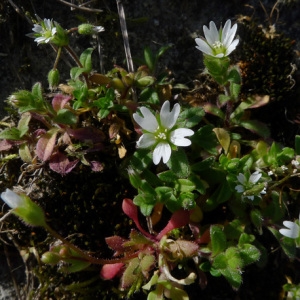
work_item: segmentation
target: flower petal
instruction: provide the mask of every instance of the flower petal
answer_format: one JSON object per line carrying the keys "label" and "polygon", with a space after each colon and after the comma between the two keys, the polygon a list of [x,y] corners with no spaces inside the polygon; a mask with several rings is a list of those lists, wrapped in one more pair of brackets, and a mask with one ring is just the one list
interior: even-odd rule
{"label": "flower petal", "polygon": [[156,142],[155,136],[151,133],[146,133],[142,135],[137,142],[137,147],[140,148],[147,148],[153,146]]}
{"label": "flower petal", "polygon": [[175,125],[180,112],[180,105],[177,103],[176,103],[171,111],[170,110],[170,103],[169,101],[165,101],[162,106],[160,113],[160,117],[161,125],[165,128],[170,129]]}
{"label": "flower petal", "polygon": [[285,221],[284,220],[283,225],[290,229],[287,229],[283,228],[278,231],[283,235],[287,237],[293,238],[297,238],[299,237],[300,229],[299,225],[296,224],[296,223],[289,221]]}
{"label": "flower petal", "polygon": [[237,29],[237,24],[234,24],[234,25],[229,31],[227,34],[227,36],[224,36],[224,39],[223,44],[227,49],[229,46],[232,42],[235,36]]}
{"label": "flower petal", "polygon": [[140,110],[143,116],[143,117],[136,113],[133,114],[133,117],[137,124],[144,129],[150,132],[154,132],[158,127],[158,123],[155,116],[153,114],[149,109],[145,107],[141,107]]}
{"label": "flower petal", "polygon": [[239,174],[237,177],[238,180],[243,186],[246,182],[246,178],[244,174],[240,173]]}
{"label": "flower petal", "polygon": [[222,34],[221,41],[225,47],[226,44],[225,44],[228,39],[229,39],[231,30],[231,20],[229,20],[231,19],[227,20],[225,24],[223,29],[222,30]]}
{"label": "flower petal", "polygon": [[13,209],[19,207],[25,206],[25,202],[23,198],[22,198],[17,194],[11,190],[7,188],[4,193],[3,191],[1,194],[1,196],[2,200],[11,208]]}
{"label": "flower petal", "polygon": [[235,39],[237,40],[234,40],[226,50],[226,56],[227,56],[233,51],[234,51],[239,42],[239,39]]}
{"label": "flower petal", "polygon": [[249,182],[253,184],[257,183],[260,178],[261,178],[262,175],[263,174],[257,171],[256,171],[252,174],[251,175],[249,179]]}
{"label": "flower petal", "polygon": [[173,144],[177,146],[187,146],[191,145],[191,141],[190,140],[185,138],[187,136],[192,136],[194,133],[194,131],[190,129],[183,128],[179,128],[171,132],[170,139]]}
{"label": "flower petal", "polygon": [[219,33],[219,32],[214,22],[212,20],[209,24],[209,29],[205,26],[203,26],[203,29],[205,37],[208,43],[209,44],[211,45],[215,43],[215,42],[220,40]]}
{"label": "flower petal", "polygon": [[207,42],[199,38],[196,38],[195,41],[196,42],[198,46],[196,46],[197,49],[208,55],[214,56],[213,55],[213,53],[211,48],[207,43]]}
{"label": "flower petal", "polygon": [[163,163],[167,163],[170,158],[171,154],[171,148],[169,144],[167,143],[159,143],[155,148],[153,154],[153,162],[156,166],[160,161],[162,157],[163,160]]}
{"label": "flower petal", "polygon": [[243,185],[237,185],[235,188],[235,190],[239,193],[243,193],[245,190]]}

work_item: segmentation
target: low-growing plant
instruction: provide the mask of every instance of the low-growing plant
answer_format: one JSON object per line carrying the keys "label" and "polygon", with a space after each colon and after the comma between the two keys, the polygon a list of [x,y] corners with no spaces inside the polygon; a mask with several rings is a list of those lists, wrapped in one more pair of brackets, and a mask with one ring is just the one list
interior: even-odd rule
{"label": "low-growing plant", "polygon": [[[110,280],[120,277],[118,288],[120,295],[130,297],[142,289],[149,299],[190,299],[185,286],[197,285],[204,289],[210,276],[225,278],[234,290],[238,290],[243,283],[243,274],[251,263],[263,267],[268,259],[268,245],[260,238],[267,230],[273,235],[280,250],[290,259],[298,259],[296,250],[300,243],[299,221],[291,222],[300,211],[293,212],[289,209],[298,205],[300,168],[300,136],[295,136],[295,147],[291,148],[272,138],[269,125],[252,118],[251,112],[269,104],[269,95],[240,95],[244,80],[238,65],[231,62],[230,56],[239,45],[239,39],[235,38],[238,27],[229,20],[218,30],[214,22],[203,28],[205,37],[196,39],[197,49],[203,52],[205,71],[220,88],[216,103],[205,103],[193,107],[185,99],[185,93],[174,95],[175,85],[167,73],[158,67],[159,58],[167,53],[170,46],[161,47],[156,54],[149,47],[145,48],[141,66],[133,73],[117,65],[105,75],[93,71],[92,48],[87,48],[78,58],[69,45],[70,33],[87,34],[101,34],[103,27],[84,24],[66,31],[55,21],[38,19],[30,36],[39,44],[50,44],[57,51],[57,57],[48,75],[49,91],[36,82],[31,91],[23,90],[14,92],[7,101],[11,109],[12,117],[17,123],[0,123],[5,127],[0,133],[1,169],[5,168],[10,161],[21,161],[31,173],[45,170],[67,176],[84,166],[90,167],[84,172],[105,172],[113,158],[121,162],[119,176],[125,176],[120,170],[127,170],[125,190],[131,190],[132,200],[125,196],[122,205],[123,213],[136,224],[127,238],[116,234],[105,239],[107,246],[115,252],[110,259],[81,248],[52,228],[47,219],[47,211],[37,197],[16,192],[22,176],[18,174],[18,181],[2,181],[2,199],[12,209],[0,219],[10,229],[10,212],[15,213],[26,225],[43,227],[56,239],[48,242],[49,249],[40,255],[41,262],[57,267],[58,272],[74,273],[99,265],[99,278]],[[60,84],[58,64],[63,48],[77,63],[70,71],[70,78],[67,84]],[[290,293],[298,294],[298,287],[289,283],[283,288]]]}

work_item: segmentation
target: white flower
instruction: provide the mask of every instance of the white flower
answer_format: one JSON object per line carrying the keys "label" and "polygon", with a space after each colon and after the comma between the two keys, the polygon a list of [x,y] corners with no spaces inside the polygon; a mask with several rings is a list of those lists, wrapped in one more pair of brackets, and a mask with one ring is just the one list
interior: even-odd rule
{"label": "white flower", "polygon": [[266,190],[265,186],[261,184],[259,186],[257,183],[261,177],[262,175],[260,172],[256,171],[254,173],[250,175],[249,180],[244,174],[240,173],[237,177],[237,179],[240,184],[235,187],[235,190],[239,193],[243,193],[243,198],[245,197],[251,200],[254,200],[254,195],[260,196],[260,194],[266,194]]}
{"label": "white flower", "polygon": [[209,29],[204,24],[203,29],[205,38],[196,38],[195,41],[197,44],[196,48],[206,54],[210,56],[218,57],[219,58],[227,56],[235,49],[239,42],[238,38],[233,41],[233,40],[237,30],[237,24],[234,24],[231,28],[231,20],[227,20],[223,29],[222,30],[222,26],[218,31],[215,24],[212,20],[209,25]]}
{"label": "white flower", "polygon": [[284,226],[288,228],[289,229],[283,228],[278,231],[283,235],[287,237],[295,239],[299,237],[300,231],[300,226],[294,222],[288,221],[284,221],[283,224]]}
{"label": "white flower", "polygon": [[180,112],[180,105],[176,103],[170,112],[170,101],[165,101],[161,109],[160,114],[156,116],[146,107],[141,107],[140,110],[142,116],[136,113],[132,114],[134,119],[143,130],[143,134],[137,142],[137,147],[142,148],[154,147],[153,156],[153,163],[157,165],[160,161],[162,157],[163,163],[167,163],[169,161],[171,154],[171,145],[180,146],[187,146],[191,145],[191,141],[185,137],[194,135],[194,130],[183,128],[176,128],[176,122]]}
{"label": "white flower", "polygon": [[99,33],[105,31],[104,27],[100,26],[93,26],[92,30],[93,30],[94,33]]}
{"label": "white flower", "polygon": [[38,43],[39,44],[43,43],[47,43],[51,41],[54,37],[57,31],[57,29],[54,24],[52,20],[48,19],[44,19],[44,21],[41,21],[40,24],[34,24],[33,30],[35,33],[28,34],[29,37],[32,37],[36,39],[34,41]]}
{"label": "white flower", "polygon": [[23,198],[22,198],[17,194],[11,190],[7,188],[6,191],[1,193],[1,197],[4,202],[11,208],[14,209],[20,207],[25,207],[26,205],[26,203]]}

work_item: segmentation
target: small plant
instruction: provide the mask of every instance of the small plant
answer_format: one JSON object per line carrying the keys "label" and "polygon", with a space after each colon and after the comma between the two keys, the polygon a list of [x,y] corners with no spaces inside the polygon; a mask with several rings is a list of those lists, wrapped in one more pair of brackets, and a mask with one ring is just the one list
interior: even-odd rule
{"label": "small plant", "polygon": [[[187,286],[204,289],[210,277],[224,277],[234,290],[239,290],[243,281],[243,274],[251,264],[266,265],[268,244],[261,238],[267,230],[274,237],[279,248],[291,259],[297,258],[296,249],[299,245],[299,222],[287,220],[287,216],[299,197],[300,157],[300,138],[296,135],[294,148],[287,147],[272,138],[269,125],[253,118],[250,112],[269,104],[270,96],[242,95],[243,81],[239,66],[231,63],[230,56],[240,43],[235,36],[239,26],[228,21],[218,30],[214,22],[210,22],[209,28],[203,27],[205,38],[196,38],[197,49],[203,52],[205,71],[218,87],[215,102],[192,107],[181,97],[172,95],[174,87],[164,72],[159,71],[158,60],[170,46],[162,47],[156,55],[146,46],[142,64],[134,73],[117,66],[104,75],[93,71],[92,62],[93,49],[88,48],[78,57],[70,46],[70,32],[87,35],[102,33],[104,27],[84,24],[66,31],[57,22],[47,19],[39,20],[30,36],[39,44],[50,44],[56,49],[57,57],[48,74],[49,93],[37,82],[30,91],[21,90],[12,94],[7,101],[18,123],[7,126],[0,133],[1,167],[13,160],[20,161],[35,170],[47,172],[57,180],[57,173],[62,176],[80,173],[84,166],[87,173],[106,172],[115,162],[120,163],[119,171],[123,181],[122,206],[123,212],[135,225],[126,239],[118,233],[104,239],[107,245],[113,252],[112,258],[102,257],[103,245],[93,253],[77,245],[49,225],[47,206],[48,199],[39,199],[32,190],[28,191],[29,196],[6,189],[0,196],[12,210],[0,218],[8,229],[11,211],[28,225],[42,227],[52,235],[52,241],[46,240],[48,250],[42,249],[41,261],[65,273],[75,273],[96,267],[103,281],[120,277],[117,294],[128,297],[142,290],[148,299],[189,299]],[[66,85],[60,86],[58,64],[63,48],[77,63],[70,69],[70,78]],[[2,188],[15,188],[20,183],[33,188],[33,182],[23,181],[21,173],[18,181],[5,181]],[[285,285],[284,290],[297,294],[297,286]]]}

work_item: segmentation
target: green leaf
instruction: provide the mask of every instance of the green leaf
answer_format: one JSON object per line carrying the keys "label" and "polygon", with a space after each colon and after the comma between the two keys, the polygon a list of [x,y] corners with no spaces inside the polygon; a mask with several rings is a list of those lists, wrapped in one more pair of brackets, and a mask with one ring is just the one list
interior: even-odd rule
{"label": "green leaf", "polygon": [[248,244],[253,242],[255,239],[256,238],[252,235],[244,233],[242,233],[239,238],[238,246],[241,247],[243,247],[244,244]]}
{"label": "green leaf", "polygon": [[220,204],[225,202],[231,197],[232,193],[229,183],[225,180],[224,179],[223,183],[218,186],[212,193],[207,199],[205,203],[204,208],[206,211],[210,211],[217,207]]}
{"label": "green leaf", "polygon": [[145,46],[144,53],[144,57],[146,64],[148,67],[151,73],[154,71],[155,65],[155,59],[152,51],[148,45],[146,48]]}
{"label": "green leaf", "polygon": [[221,227],[214,225],[213,224],[210,228],[210,232],[212,251],[212,256],[216,256],[217,255],[225,250],[227,245],[226,238],[226,237]]}
{"label": "green leaf", "polygon": [[91,58],[93,50],[95,49],[91,48],[87,48],[87,49],[83,51],[83,52],[80,56],[80,61],[82,64],[85,70],[85,72],[89,73],[92,69],[92,58]]}
{"label": "green leaf", "polygon": [[296,155],[300,155],[300,135],[296,135],[295,138],[295,149]]}
{"label": "green leaf", "polygon": [[259,260],[261,254],[259,250],[253,245],[249,244],[243,244],[243,245],[240,249],[240,256],[243,261],[243,266],[245,266],[253,263]]}
{"label": "green leaf", "polygon": [[157,59],[161,57],[165,52],[173,46],[174,45],[170,44],[168,45],[162,46],[159,50],[156,56]]}
{"label": "green leaf", "polygon": [[231,101],[231,97],[227,95],[221,94],[218,99],[221,106],[222,106],[228,102],[230,99]]}
{"label": "green leaf", "polygon": [[67,273],[73,273],[81,271],[85,269],[91,265],[91,263],[90,262],[73,259],[66,259],[65,261],[71,265],[62,265],[59,270],[62,272]]}
{"label": "green leaf", "polygon": [[239,70],[235,67],[230,70],[228,75],[227,80],[233,83],[240,85],[241,83],[241,76]]}
{"label": "green leaf", "polygon": [[54,119],[55,122],[62,124],[73,125],[77,123],[77,116],[73,114],[70,110],[66,109],[60,109],[59,111],[58,109],[57,115]]}
{"label": "green leaf", "polygon": [[21,131],[14,127],[10,128],[7,128],[0,132],[0,139],[13,140],[20,140],[21,138]]}
{"label": "green leaf", "polygon": [[157,175],[159,179],[165,182],[167,182],[171,183],[175,182],[178,178],[175,173],[171,170],[167,170],[167,171],[162,172]]}
{"label": "green leaf", "polygon": [[175,187],[178,191],[183,192],[190,192],[194,190],[195,188],[195,186],[193,182],[187,179],[177,179],[175,183]]}
{"label": "green leaf", "polygon": [[213,268],[218,269],[226,269],[228,265],[227,262],[227,258],[224,253],[221,253],[219,254],[214,258],[213,263]]}
{"label": "green leaf", "polygon": [[233,99],[236,100],[238,99],[240,93],[241,87],[241,85],[233,82],[231,82],[230,85],[230,93]]}
{"label": "green leaf", "polygon": [[[208,103],[203,106],[203,107],[206,113],[211,114],[218,117],[223,120],[225,119],[225,115],[223,111],[215,105]],[[222,100],[222,96],[220,100],[221,102],[222,103],[223,103]],[[230,99],[231,98],[229,97],[226,101]],[[225,99],[225,98],[223,99],[224,101]]]}
{"label": "green leaf", "polygon": [[172,154],[170,159],[167,163],[167,165],[174,173],[177,177],[182,178],[186,178],[188,177],[190,173],[190,169],[188,160],[186,155],[184,151],[180,148],[179,147],[177,151],[172,151]]}
{"label": "green leaf", "polygon": [[205,114],[205,111],[200,107],[192,107],[182,111],[179,116],[177,122],[177,124],[179,127],[190,128],[200,123],[200,122]]}
{"label": "green leaf", "polygon": [[152,76],[144,76],[135,81],[135,85],[140,88],[144,88],[149,86],[153,84],[154,83],[156,79]]}
{"label": "green leaf", "polygon": [[240,286],[242,282],[241,270],[234,270],[229,268],[221,271],[222,274],[228,281],[234,289],[238,289]]}
{"label": "green leaf", "polygon": [[143,193],[140,192],[137,196],[134,197],[133,202],[136,205],[140,207],[141,213],[145,216],[150,216],[155,205],[157,201],[156,202],[156,197],[153,196],[153,194],[149,194]]}
{"label": "green leaf", "polygon": [[70,69],[70,75],[71,79],[77,79],[82,73],[86,72],[85,68],[78,67],[74,67]]}
{"label": "green leaf", "polygon": [[278,163],[280,166],[283,165],[288,162],[292,160],[294,157],[295,152],[294,149],[286,147],[282,149],[282,150],[277,156]]}
{"label": "green leaf", "polygon": [[[152,286],[156,284],[159,278],[158,274],[156,273],[154,273],[150,280],[143,286],[141,287],[144,289],[149,291],[150,290]],[[153,299],[155,300],[157,298]],[[147,299],[149,299],[148,297]]]}
{"label": "green leaf", "polygon": [[145,87],[141,92],[139,96],[139,100],[142,102],[148,102],[157,105],[161,104],[160,103],[159,97],[157,91],[152,87]]}
{"label": "green leaf", "polygon": [[207,170],[211,168],[213,165],[215,161],[215,157],[212,156],[205,159],[204,160],[194,164],[191,167],[192,171],[196,173],[202,172]]}
{"label": "green leaf", "polygon": [[32,155],[31,154],[30,150],[27,143],[26,143],[19,145],[19,155],[23,162],[28,163],[32,163],[33,159]]}
{"label": "green leaf", "polygon": [[155,189],[157,196],[158,203],[159,202],[166,203],[172,197],[174,197],[173,190],[173,188],[165,186],[161,186],[156,188]]}
{"label": "green leaf", "polygon": [[217,155],[218,153],[217,149],[218,143],[218,141],[214,132],[213,133],[213,128],[215,128],[211,125],[206,125],[202,127],[189,139],[191,139],[193,144],[199,145],[200,147],[204,149],[208,152],[213,155]]}
{"label": "green leaf", "polygon": [[142,173],[145,169],[147,169],[152,162],[151,153],[152,152],[147,149],[137,149],[131,159],[131,164],[137,173],[138,172]]}
{"label": "green leaf", "polygon": [[285,253],[290,259],[294,259],[296,256],[296,249],[297,251],[295,240],[287,237],[283,237],[278,230],[275,229],[269,226],[268,228],[276,238],[280,244],[280,245]]}
{"label": "green leaf", "polygon": [[21,118],[18,123],[18,127],[17,128],[19,129],[20,133],[20,137],[24,136],[28,131],[29,130],[29,126],[28,125],[31,119],[31,114],[29,113],[23,113],[21,116]]}
{"label": "green leaf", "polygon": [[216,135],[219,142],[224,150],[225,154],[227,154],[229,148],[230,142],[230,136],[228,132],[223,128],[214,128],[213,130]]}
{"label": "green leaf", "polygon": [[36,99],[37,100],[41,102],[43,102],[43,96],[41,83],[37,82],[39,83],[34,84],[32,88],[32,94]]}
{"label": "green leaf", "polygon": [[195,185],[195,190],[197,190],[200,194],[204,195],[206,191],[207,187],[208,189],[208,184],[197,175],[193,173],[187,178],[194,183],[193,184]]}
{"label": "green leaf", "polygon": [[270,135],[270,131],[267,125],[259,121],[255,120],[247,120],[239,122],[239,125],[259,135],[264,138],[268,138]]}

